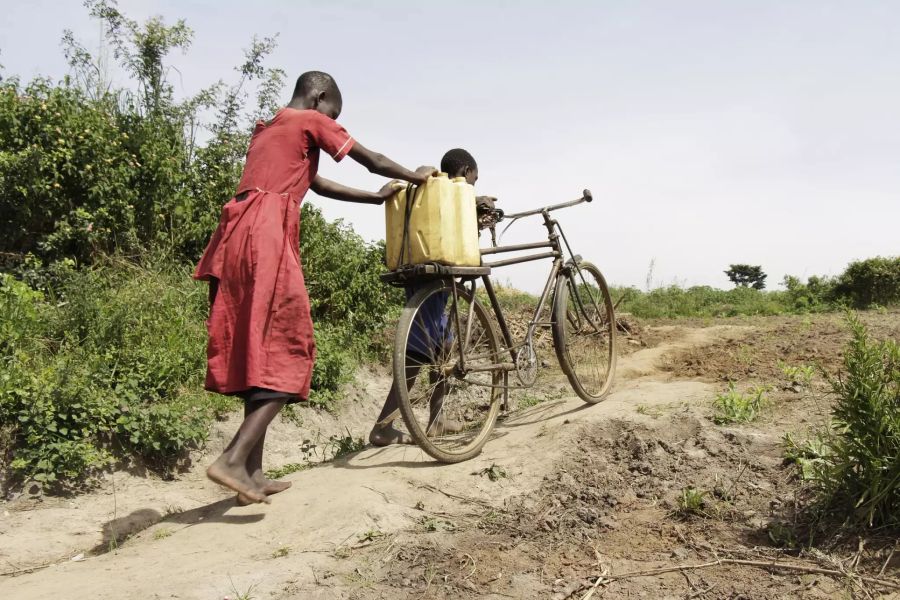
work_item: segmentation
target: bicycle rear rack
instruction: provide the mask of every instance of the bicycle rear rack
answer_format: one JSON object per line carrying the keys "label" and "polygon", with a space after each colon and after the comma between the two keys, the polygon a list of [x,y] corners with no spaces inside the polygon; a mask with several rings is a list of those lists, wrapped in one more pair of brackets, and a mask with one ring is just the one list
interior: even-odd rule
{"label": "bicycle rear rack", "polygon": [[405,287],[412,284],[417,284],[451,277],[460,278],[464,281],[479,278],[490,275],[492,269],[488,266],[474,267],[451,266],[434,263],[413,265],[406,265],[392,271],[380,275],[381,281],[397,287]]}

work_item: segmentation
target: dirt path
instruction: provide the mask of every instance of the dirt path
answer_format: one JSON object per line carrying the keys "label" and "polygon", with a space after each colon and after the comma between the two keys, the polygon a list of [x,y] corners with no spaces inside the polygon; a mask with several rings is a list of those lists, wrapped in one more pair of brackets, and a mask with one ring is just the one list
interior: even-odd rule
{"label": "dirt path", "polygon": [[[546,402],[513,415],[502,423],[480,457],[459,465],[437,465],[414,447],[371,448],[320,467],[288,476],[295,486],[274,498],[271,506],[236,507],[232,498],[202,478],[203,459],[196,470],[175,482],[152,481],[136,475],[116,474],[114,490],[108,482],[101,491],[72,499],[49,500],[31,510],[5,511],[0,522],[0,558],[8,571],[49,563],[54,565],[33,572],[0,578],[0,598],[174,598],[189,599],[234,598],[250,589],[254,598],[318,598],[371,597],[352,581],[353,568],[341,557],[374,539],[404,530],[424,519],[453,515],[460,519],[475,506],[501,506],[507,500],[534,491],[552,473],[562,453],[578,442],[579,425],[614,420],[647,421],[646,413],[659,407],[708,403],[715,388],[709,383],[671,379],[656,368],[660,358],[671,351],[710,344],[725,335],[741,335],[747,328],[724,326],[698,329],[672,329],[664,332],[668,342],[621,358],[617,387],[604,403],[589,408],[575,397]],[[276,433],[274,462],[298,462],[297,440],[286,439],[287,429]],[[343,417],[356,432],[362,433],[374,408],[362,402]],[[384,376],[368,378],[359,394],[380,400],[388,383]],[[111,551],[91,556],[121,534],[121,530],[142,530]],[[478,474],[494,465],[501,465],[508,476],[498,483]],[[87,558],[78,561],[66,560],[83,552]]]}

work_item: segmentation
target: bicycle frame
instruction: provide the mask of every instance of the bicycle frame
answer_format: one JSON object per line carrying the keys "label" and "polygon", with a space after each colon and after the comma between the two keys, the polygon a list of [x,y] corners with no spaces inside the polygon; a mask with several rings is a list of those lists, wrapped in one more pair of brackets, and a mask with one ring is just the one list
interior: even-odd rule
{"label": "bicycle frame", "polygon": [[[406,265],[381,277],[385,282],[404,286],[425,284],[408,300],[395,335],[394,360],[394,382],[400,394],[398,408],[414,440],[431,456],[445,462],[457,462],[474,456],[487,441],[500,409],[509,411],[509,390],[533,388],[541,365],[537,359],[534,336],[537,328],[552,328],[554,349],[563,371],[574,391],[588,403],[596,403],[608,392],[614,370],[615,330],[610,331],[608,347],[609,370],[598,391],[585,386],[586,380],[577,369],[586,364],[591,368],[590,375],[596,375],[592,356],[582,361],[583,352],[572,358],[582,347],[581,342],[587,333],[588,350],[597,345],[592,337],[614,325],[611,310],[596,318],[587,307],[611,306],[605,280],[595,267],[574,253],[560,224],[550,212],[593,200],[586,189],[581,199],[506,216],[512,222],[522,217],[541,215],[546,232],[546,241],[498,246],[492,236],[491,247],[481,249],[481,266],[458,266],[433,263]],[[551,258],[549,273],[522,340],[514,340],[491,276],[492,268],[530,262]],[[439,430],[433,440],[431,433],[436,412],[446,411],[445,397],[460,405],[451,409],[461,420],[462,427],[454,430]],[[440,299],[442,317],[436,326],[434,311],[422,309],[433,298]],[[503,211],[493,210],[479,224],[492,225],[504,220]],[[428,369],[428,378],[413,394],[412,383],[424,367]],[[490,308],[476,296],[478,279],[482,279]],[[476,438],[458,439],[447,435],[472,431]],[[515,371],[518,382],[510,386],[510,373]],[[525,254],[506,258],[495,256],[514,252]],[[433,400],[441,398],[437,408]]]}
{"label": "bicycle frame", "polygon": [[[553,263],[524,339],[519,345],[513,340],[501,306],[489,275],[485,275],[481,277],[493,311],[496,316],[505,343],[512,359],[512,365],[501,365],[507,371],[514,370],[519,346],[524,346],[532,337],[537,327],[542,326],[547,327],[553,325],[553,318],[546,322],[540,319],[558,279],[562,275],[570,278],[572,285],[576,284],[573,274],[567,265],[580,263],[580,256],[574,254],[558,221],[550,216],[550,212],[593,200],[590,191],[585,189],[582,198],[568,202],[506,216],[513,222],[526,216],[541,215],[548,235],[547,241],[505,246],[497,246],[481,249],[482,256],[536,249],[549,248],[549,252],[528,255],[484,263],[486,267],[499,267],[552,258]],[[463,347],[469,343],[471,319],[470,313],[466,333],[458,342],[460,346],[460,358],[464,357]],[[488,365],[474,370],[491,370],[497,365]],[[563,243],[570,259],[564,263]],[[459,366],[463,371],[468,369],[462,360]],[[474,298],[474,279],[472,293]],[[456,302],[455,287],[453,295]],[[470,305],[470,312],[475,308]]]}

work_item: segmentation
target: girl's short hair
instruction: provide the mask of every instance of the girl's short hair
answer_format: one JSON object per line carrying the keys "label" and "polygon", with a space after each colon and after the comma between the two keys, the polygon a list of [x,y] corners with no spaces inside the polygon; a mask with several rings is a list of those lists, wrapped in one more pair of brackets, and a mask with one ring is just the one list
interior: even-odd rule
{"label": "girl's short hair", "polygon": [[455,148],[446,152],[441,161],[441,171],[448,174],[452,177],[458,175],[467,167],[470,169],[477,169],[477,163],[471,154],[466,150],[459,148]]}

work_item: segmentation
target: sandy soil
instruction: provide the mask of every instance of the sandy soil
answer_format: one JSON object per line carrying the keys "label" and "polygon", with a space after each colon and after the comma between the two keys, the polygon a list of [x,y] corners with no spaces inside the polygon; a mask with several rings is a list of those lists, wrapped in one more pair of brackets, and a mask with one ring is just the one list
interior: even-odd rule
{"label": "sandy soil", "polygon": [[[174,481],[160,481],[135,473],[115,473],[93,493],[70,498],[22,498],[0,506],[0,570],[0,598],[361,598],[584,598],[601,572],[617,574],[713,561],[723,557],[741,560],[791,560],[810,566],[809,557],[792,556],[781,525],[795,501],[798,485],[792,469],[782,463],[781,435],[821,422],[827,408],[822,381],[800,390],[763,364],[806,360],[803,347],[815,347],[824,367],[834,366],[840,348],[839,322],[823,317],[811,320],[745,320],[712,325],[645,327],[651,348],[635,343],[621,359],[615,390],[603,403],[589,407],[566,392],[559,375],[549,371],[535,395],[499,425],[480,457],[458,465],[437,465],[415,447],[373,448],[286,477],[295,484],[267,506],[236,507],[231,495],[204,479],[201,471],[223,446],[236,423],[221,423],[206,452],[195,457],[193,470]],[[851,579],[798,571],[775,573],[748,565],[726,564],[702,569],[623,578],[597,587],[593,597],[722,598],[802,598],[847,597],[887,588],[861,588]],[[390,383],[384,371],[362,373],[342,416],[302,411],[303,427],[278,422],[270,437],[269,467],[302,461],[302,440],[324,441],[333,435],[365,435]],[[712,399],[734,373],[741,386],[755,381],[772,383],[772,405],[758,422],[734,427],[715,426],[709,419]],[[884,561],[891,548],[874,539],[856,555],[857,570],[896,578],[900,573],[900,556]],[[900,335],[900,313],[873,316],[878,333]],[[698,510],[686,513],[678,500],[686,487],[706,492]]]}

